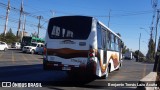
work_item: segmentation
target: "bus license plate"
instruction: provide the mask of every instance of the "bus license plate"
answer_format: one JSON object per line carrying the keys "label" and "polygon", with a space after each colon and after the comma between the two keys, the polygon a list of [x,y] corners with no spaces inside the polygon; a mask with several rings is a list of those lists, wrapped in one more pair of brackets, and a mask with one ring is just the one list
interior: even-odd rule
{"label": "bus license plate", "polygon": [[71,70],[71,67],[62,67],[62,70]]}

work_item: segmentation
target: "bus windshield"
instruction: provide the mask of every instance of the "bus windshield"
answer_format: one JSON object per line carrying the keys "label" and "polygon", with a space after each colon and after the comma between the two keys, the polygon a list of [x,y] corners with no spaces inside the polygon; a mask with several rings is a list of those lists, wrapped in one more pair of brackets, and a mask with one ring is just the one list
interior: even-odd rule
{"label": "bus windshield", "polygon": [[44,41],[44,39],[39,38],[35,37],[25,36],[24,35],[21,43],[21,48],[23,48],[25,46],[30,46],[32,42],[39,42],[43,43]]}
{"label": "bus windshield", "polygon": [[32,46],[36,47],[38,45],[35,43],[31,43],[31,47]]}
{"label": "bus windshield", "polygon": [[63,17],[58,17],[50,19],[48,29],[48,34],[50,39],[87,39],[91,31],[92,18],[90,17],[74,16],[65,16]]}

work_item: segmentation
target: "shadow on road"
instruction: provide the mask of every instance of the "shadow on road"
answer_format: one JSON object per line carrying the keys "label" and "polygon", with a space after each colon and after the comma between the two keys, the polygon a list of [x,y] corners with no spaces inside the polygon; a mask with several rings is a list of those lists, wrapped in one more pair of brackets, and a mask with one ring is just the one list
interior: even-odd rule
{"label": "shadow on road", "polygon": [[[44,85],[65,86],[72,86],[83,85],[90,82],[94,80],[93,78],[87,78],[83,75],[82,76],[70,77],[68,75],[65,71],[47,71],[43,70],[43,65],[41,64],[36,64],[32,65],[27,65],[11,66],[6,66],[0,67],[0,80],[1,82],[5,81],[6,83],[6,81],[13,82],[33,82],[42,83]],[[85,78],[83,78],[84,76]]]}
{"label": "shadow on road", "polygon": [[109,87],[105,84],[107,84],[107,82],[97,82],[95,77],[91,77],[91,76],[83,74],[78,75],[74,77],[70,77],[65,71],[44,71],[42,67],[42,64],[36,64],[32,65],[28,65],[14,66],[10,66],[0,67],[0,82],[9,82],[26,83],[41,83],[43,87],[45,87],[49,89],[54,89],[63,90],[60,88],[71,87],[93,89],[106,89],[111,88],[113,90],[133,90],[135,89],[129,88],[125,88],[121,87],[117,88]]}

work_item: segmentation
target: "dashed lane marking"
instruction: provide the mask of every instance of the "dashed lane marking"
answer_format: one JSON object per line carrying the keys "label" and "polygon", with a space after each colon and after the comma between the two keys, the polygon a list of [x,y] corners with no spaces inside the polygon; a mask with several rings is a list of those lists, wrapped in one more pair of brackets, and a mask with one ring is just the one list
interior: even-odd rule
{"label": "dashed lane marking", "polygon": [[15,58],[12,50],[12,61],[13,65],[15,62]]}
{"label": "dashed lane marking", "polygon": [[145,77],[146,75],[146,64],[144,64],[143,72],[142,77]]}
{"label": "dashed lane marking", "polygon": [[31,64],[31,62],[26,58],[24,54],[22,54],[23,59],[29,64]]}
{"label": "dashed lane marking", "polygon": [[4,53],[3,51],[1,54],[0,52],[0,57],[1,59]]}

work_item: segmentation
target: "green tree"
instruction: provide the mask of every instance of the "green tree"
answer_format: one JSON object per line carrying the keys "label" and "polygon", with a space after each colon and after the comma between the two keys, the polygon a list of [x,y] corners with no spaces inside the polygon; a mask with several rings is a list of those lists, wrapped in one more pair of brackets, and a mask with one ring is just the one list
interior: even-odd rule
{"label": "green tree", "polygon": [[6,39],[3,32],[2,34],[1,32],[0,37],[0,41],[6,41]]}
{"label": "green tree", "polygon": [[155,45],[154,41],[152,37],[152,31],[151,29],[150,41],[149,39],[148,47],[148,51],[146,57],[147,60],[145,61],[150,62],[154,62],[154,58],[155,50]]}
{"label": "green tree", "polygon": [[120,37],[121,37],[121,34],[119,33],[115,33]]}
{"label": "green tree", "polygon": [[125,54],[126,50],[127,47],[125,45],[122,49],[122,54]]}
{"label": "green tree", "polygon": [[137,62],[138,58],[140,62],[145,61],[146,60],[143,53],[141,51],[137,50],[133,53],[133,55],[136,59]]}
{"label": "green tree", "polygon": [[154,43],[153,39],[150,39],[148,46],[148,51],[146,56],[147,60],[147,62],[153,62],[154,60],[155,47],[155,43]]}
{"label": "green tree", "polygon": [[[121,43],[123,47],[122,50],[122,54],[125,54],[126,50],[127,52],[127,47],[125,46],[123,42]],[[119,33],[115,33],[120,37],[121,37],[121,34]]]}
{"label": "green tree", "polygon": [[4,37],[4,33],[0,34],[0,40],[6,42],[7,43],[11,43],[19,41],[19,38],[16,37],[12,31],[11,27],[8,32],[7,32],[5,36]]}

